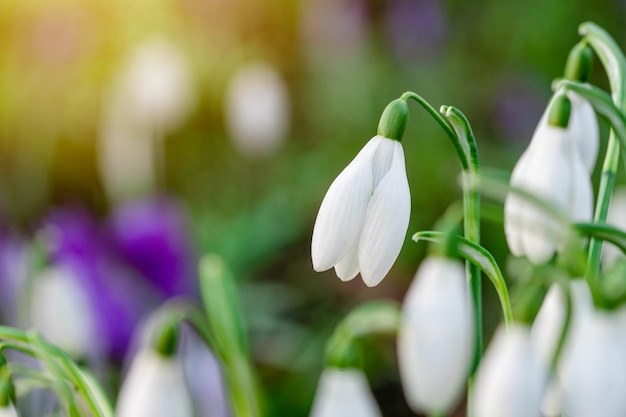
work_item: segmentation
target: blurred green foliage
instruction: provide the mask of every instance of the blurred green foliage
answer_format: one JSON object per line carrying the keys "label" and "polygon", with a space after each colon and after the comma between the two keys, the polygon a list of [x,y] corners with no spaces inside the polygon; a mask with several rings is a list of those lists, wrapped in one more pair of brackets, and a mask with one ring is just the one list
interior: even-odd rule
{"label": "blurred green foliage", "polygon": [[[190,61],[197,96],[196,105],[183,124],[165,136],[165,162],[161,190],[180,198],[189,213],[199,251],[221,254],[239,279],[253,351],[269,401],[271,415],[307,416],[323,357],[323,344],[342,315],[362,300],[387,297],[401,300],[425,249],[407,240],[396,266],[379,287],[368,290],[358,279],[342,284],[332,273],[314,274],[309,259],[310,234],[318,206],[331,181],[376,131],[379,116],[386,104],[407,90],[417,91],[436,107],[442,103],[460,108],[473,124],[483,165],[509,170],[527,143],[549,97],[551,79],[561,76],[569,49],[578,41],[577,25],[590,19],[602,25],[620,42],[626,45],[626,2],[619,0],[574,1],[461,0],[234,0],[55,0],[0,1],[0,199],[4,223],[11,229],[29,230],[52,205],[80,204],[103,216],[110,208],[97,167],[97,144],[104,96],[134,45],[155,33],[169,37]],[[224,94],[233,71],[255,59],[271,63],[286,80],[291,104],[291,127],[280,151],[268,157],[252,160],[236,153],[224,123]],[[461,196],[456,183],[460,167],[446,136],[426,114],[412,106],[404,142],[413,206],[409,233],[430,228],[446,207]],[[386,416],[411,415],[402,403],[391,346],[372,346],[372,357],[385,358],[367,369]],[[483,242],[503,264],[507,253],[500,224],[484,223]],[[485,284],[487,323],[491,328],[500,320],[494,291]],[[405,7],[416,21],[406,24],[392,20],[392,7]],[[607,83],[597,64],[592,80],[601,86]],[[432,36],[419,31],[434,25]],[[405,46],[399,53],[394,42]]]}

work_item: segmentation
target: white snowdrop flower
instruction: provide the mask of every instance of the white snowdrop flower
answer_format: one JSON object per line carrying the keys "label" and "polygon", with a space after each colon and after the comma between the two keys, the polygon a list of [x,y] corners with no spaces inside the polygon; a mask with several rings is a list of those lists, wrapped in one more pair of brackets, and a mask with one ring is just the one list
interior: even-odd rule
{"label": "white snowdrop flower", "polygon": [[147,40],[136,47],[129,61],[119,77],[113,99],[116,105],[121,107],[120,111],[127,111],[130,118],[139,125],[158,131],[170,130],[180,123],[190,110],[194,98],[189,66],[185,58],[176,45],[170,41],[164,38],[155,37]]}
{"label": "white snowdrop flower", "polygon": [[447,415],[458,400],[468,378],[472,362],[474,345],[473,316],[466,280],[465,266],[460,261],[441,257],[433,256],[424,260],[417,273],[408,291],[403,304],[401,324],[398,335],[398,357],[401,380],[408,404],[416,411],[431,415]]}
{"label": "white snowdrop flower", "polygon": [[290,111],[288,90],[285,81],[275,68],[265,63],[253,63],[239,70],[233,77],[227,89],[225,107],[226,123],[230,137],[236,149],[243,155],[247,157],[265,157],[275,152],[283,142],[289,127]]}
{"label": "white snowdrop flower", "polygon": [[324,370],[320,379],[310,415],[310,417],[382,417],[382,414],[374,397],[371,391],[366,377],[361,370],[352,368],[344,369],[340,369],[331,367]]}
{"label": "white snowdrop flower", "polygon": [[[543,118],[536,130],[530,145],[518,161],[511,175],[510,185],[524,190],[543,200],[559,211],[567,221],[590,221],[593,213],[593,191],[589,174],[582,160],[575,137],[578,133],[574,131],[577,124],[571,121],[566,128],[551,125],[547,118]],[[562,249],[567,238],[567,230],[560,226],[559,222],[532,203],[512,192],[506,198],[504,207],[505,221],[505,235],[512,254],[516,256],[526,256],[533,264],[541,264],[550,260],[556,251]]]}
{"label": "white snowdrop flower", "polygon": [[0,417],[18,417],[18,414],[14,406],[10,403],[8,405],[4,406],[0,406]]}
{"label": "white snowdrop flower", "polygon": [[580,323],[580,330],[574,335],[569,354],[563,358],[563,362],[559,367],[559,377],[564,390],[564,412],[569,417],[587,417],[592,416],[615,417],[626,415],[626,362],[624,354],[624,339],[617,315],[607,312],[596,311]]}
{"label": "white snowdrop flower", "polygon": [[571,91],[566,94],[571,103],[570,123],[571,123],[570,129],[583,163],[589,175],[592,175],[597,159],[600,139],[599,138],[599,128],[596,114],[591,104],[585,98],[574,92]]}
{"label": "white snowdrop flower", "polygon": [[[551,363],[556,348],[559,340],[566,313],[566,301],[561,288],[558,284],[553,284],[547,294],[532,326],[531,335],[532,341],[538,353],[545,363]],[[561,352],[561,364],[569,356],[573,340],[577,338],[580,331],[582,321],[593,313],[593,300],[587,282],[583,279],[575,279],[570,282],[570,288],[572,299],[572,314],[565,343]],[[551,417],[561,416],[563,409],[563,391],[559,380],[556,376],[550,382],[542,403],[542,411],[544,416]]]}
{"label": "white snowdrop flower", "polygon": [[484,417],[541,417],[540,407],[547,381],[548,372],[546,363],[537,355],[530,338],[530,328],[521,324],[515,324],[507,329],[502,326],[497,331],[482,361],[477,373],[471,401],[473,405],[473,415]]}
{"label": "white snowdrop flower", "polygon": [[31,325],[39,331],[46,339],[60,347],[75,358],[83,358],[93,350],[92,345],[96,343],[98,338],[94,331],[96,327],[95,318],[86,292],[80,285],[80,279],[69,267],[55,266],[46,269],[34,279],[31,303]]}
{"label": "white snowdrop flower", "polygon": [[182,366],[175,356],[166,357],[149,348],[144,348],[137,353],[125,378],[118,399],[116,409],[116,417],[194,417],[192,400],[184,376]]}
{"label": "white snowdrop flower", "polygon": [[[626,187],[617,187],[611,198],[607,220],[607,223],[622,230],[626,230]],[[616,259],[625,257],[624,256],[623,252],[613,245],[607,242],[605,242],[603,246],[602,257],[603,266],[608,267],[613,264]]]}
{"label": "white snowdrop flower", "polygon": [[391,268],[401,249],[409,223],[410,211],[410,195],[401,140],[405,129],[408,112],[406,100],[398,99],[393,101],[385,108],[378,127],[378,134],[369,141],[351,162],[332,183],[323,200],[314,226],[311,249],[313,266],[316,271],[324,271],[334,267],[338,277],[344,281],[352,280],[360,271],[364,283],[371,287],[379,284]]}

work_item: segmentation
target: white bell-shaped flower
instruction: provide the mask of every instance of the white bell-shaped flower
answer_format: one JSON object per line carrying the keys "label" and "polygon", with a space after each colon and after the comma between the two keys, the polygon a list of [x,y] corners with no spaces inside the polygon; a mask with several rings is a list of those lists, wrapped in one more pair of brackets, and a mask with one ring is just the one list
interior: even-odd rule
{"label": "white bell-shaped flower", "polygon": [[339,175],[331,185],[323,200],[314,226],[311,251],[313,266],[316,271],[324,271],[334,267],[339,278],[345,281],[352,279],[360,272],[365,284],[371,287],[379,284],[391,268],[401,249],[409,223],[410,211],[410,194],[406,172],[403,148],[399,141],[377,135],[368,142],[355,158]]}
{"label": "white bell-shaped flower", "polygon": [[626,415],[626,357],[624,353],[624,335],[622,334],[618,316],[612,313],[596,311],[581,322],[579,330],[573,337],[569,354],[563,358],[563,363],[559,367],[559,377],[564,390],[564,412],[569,417],[588,417],[592,416],[615,417]]}
{"label": "white bell-shaped flower", "polygon": [[540,407],[547,381],[548,374],[547,365],[537,354],[532,344],[530,336],[530,328],[521,324],[515,324],[507,329],[503,327],[498,329],[482,361],[477,373],[471,401],[473,405],[473,415],[484,417],[541,417]]}
{"label": "white bell-shaped flower", "polygon": [[[576,138],[581,133],[576,131],[578,125],[570,114],[570,121],[566,128],[551,126],[546,116],[542,119],[535,132],[531,143],[519,160],[512,173],[510,182],[513,187],[519,188],[543,200],[559,211],[567,221],[590,221],[593,213],[593,191],[588,171],[581,157]],[[550,260],[556,251],[562,249],[567,238],[567,231],[551,216],[531,202],[511,192],[506,198],[504,207],[505,223],[505,234],[511,253],[516,256],[526,256],[533,264],[541,264]]]}
{"label": "white bell-shaped flower", "polygon": [[596,114],[591,104],[585,98],[574,92],[571,91],[566,94],[571,104],[570,122],[571,126],[569,126],[580,156],[588,174],[591,175],[596,164],[599,147],[599,128]]}
{"label": "white bell-shaped flower", "polygon": [[[534,345],[539,355],[546,363],[550,363],[557,347],[566,315],[566,300],[561,288],[558,284],[553,284],[548,292],[536,317],[531,330],[531,337]],[[570,282],[570,288],[572,300],[572,311],[566,340],[561,352],[561,364],[569,356],[573,342],[578,336],[583,321],[593,313],[593,300],[588,284],[584,279],[575,279]],[[553,377],[550,382],[542,403],[542,412],[545,417],[556,417],[561,415],[563,410],[563,390],[558,377]],[[557,372],[561,369],[559,365]]]}
{"label": "white bell-shaped flower", "polygon": [[42,271],[33,281],[31,305],[31,325],[42,333],[44,337],[70,354],[73,358],[84,358],[94,350],[92,345],[100,343],[95,331],[96,325],[96,319],[84,287],[81,286],[81,278],[70,268],[66,266],[53,266]]}
{"label": "white bell-shaped flower", "polygon": [[13,405],[9,403],[8,405],[4,406],[0,406],[0,417],[18,417],[18,413]]}
{"label": "white bell-shaped flower", "polygon": [[[626,230],[626,187],[621,187],[615,188],[615,190],[611,198],[607,220],[607,223],[622,230]],[[618,258],[624,258],[622,251],[613,245],[607,242],[605,242],[603,246],[602,257],[602,265],[609,268]]]}
{"label": "white bell-shaped flower", "polygon": [[184,376],[182,366],[175,356],[166,357],[147,347],[139,351],[133,360],[120,392],[116,408],[116,417],[194,417],[192,401]]}
{"label": "white bell-shaped flower", "polygon": [[469,375],[474,349],[473,312],[467,286],[465,268],[461,261],[434,256],[424,260],[417,273],[408,291],[403,304],[402,317],[398,335],[398,357],[400,373],[407,403],[417,412],[423,412],[430,415],[447,415],[458,400]]}
{"label": "white bell-shaped flower", "polygon": [[371,391],[366,377],[361,370],[352,368],[344,369],[340,369],[331,367],[324,370],[320,379],[310,415],[310,417],[382,417],[379,407]]}
{"label": "white bell-shaped flower", "polygon": [[230,82],[228,86],[225,107],[226,124],[231,138],[236,149],[246,157],[255,158],[268,156],[277,151],[285,139],[289,125],[290,113],[289,94],[286,84],[281,75],[273,66],[265,63],[253,63],[239,70]]}

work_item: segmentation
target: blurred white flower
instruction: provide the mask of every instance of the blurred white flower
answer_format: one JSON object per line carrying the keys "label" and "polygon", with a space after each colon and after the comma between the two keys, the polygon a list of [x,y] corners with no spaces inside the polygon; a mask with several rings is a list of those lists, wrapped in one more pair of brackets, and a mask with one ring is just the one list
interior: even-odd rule
{"label": "blurred white flower", "polygon": [[361,370],[355,369],[348,369],[328,368],[323,371],[320,379],[310,415],[310,417],[383,417],[371,391],[366,377]]}
{"label": "blurred white flower", "polygon": [[398,358],[401,379],[407,401],[413,410],[431,415],[447,415],[457,402],[469,375],[474,350],[473,313],[467,289],[465,267],[460,261],[439,257],[428,257],[421,265],[408,291],[403,304],[402,319],[398,335]]}
{"label": "blurred white flower", "polygon": [[147,347],[137,353],[125,378],[118,399],[116,409],[116,417],[194,417],[192,400],[185,380],[181,363],[175,356],[166,357]]}
{"label": "blurred white flower", "polygon": [[165,39],[153,38],[137,46],[126,65],[119,74],[104,102],[101,119],[99,147],[98,153],[100,174],[109,197],[116,201],[154,190],[158,173],[164,158],[161,141],[166,133],[179,125],[190,111],[194,101],[193,87],[187,62],[175,44]]}
{"label": "blurred white flower", "polygon": [[84,358],[95,350],[93,346],[98,344],[98,337],[94,332],[96,328],[94,313],[85,290],[81,286],[79,277],[68,267],[54,266],[46,269],[34,278],[31,303],[31,325],[39,331],[47,339],[60,347],[75,358]]}
{"label": "blurred white flower", "polygon": [[[576,122],[574,117],[577,113],[571,113],[568,128],[555,127],[549,124],[547,117],[543,117],[536,130],[529,146],[517,163],[511,175],[510,185],[524,190],[543,200],[561,212],[564,218],[571,221],[590,221],[593,213],[593,191],[588,170],[583,162],[577,142],[582,133],[577,130],[582,122]],[[516,256],[526,256],[533,264],[541,264],[550,260],[556,251],[563,248],[568,233],[556,220],[532,203],[511,192],[506,198],[504,207],[505,221],[505,234],[511,253]]]}
{"label": "blurred white flower", "polygon": [[[553,284],[547,294],[532,326],[531,335],[532,341],[538,353],[545,363],[551,363],[556,348],[560,337],[566,314],[566,301],[561,288],[558,284]],[[573,341],[577,338],[580,331],[582,321],[593,313],[593,301],[587,282],[583,279],[575,279],[570,282],[570,288],[572,300],[572,311],[567,335],[561,353],[560,364],[567,363]],[[545,417],[556,417],[561,415],[563,411],[563,390],[558,377],[553,377],[550,382],[542,403],[542,411]],[[562,367],[557,366],[557,375]]]}
{"label": "blurred white flower", "polygon": [[227,89],[225,108],[226,123],[230,137],[236,149],[243,155],[247,157],[263,157],[274,153],[284,141],[289,126],[290,112],[289,93],[284,80],[276,69],[266,63],[253,63],[239,70],[233,77]]}
{"label": "blurred white flower", "polygon": [[[622,230],[626,230],[626,187],[618,187],[615,190],[611,198],[607,220],[607,223]],[[609,243],[605,242],[603,246],[602,255],[602,260],[603,266],[608,267],[612,265],[616,259],[625,257],[620,249]]]}
{"label": "blurred white flower", "polygon": [[580,322],[580,330],[574,334],[569,352],[559,367],[559,378],[564,390],[564,411],[568,417],[587,417],[592,416],[615,417],[626,415],[626,357],[624,353],[624,336],[621,329],[618,316],[612,313],[596,311]]}
{"label": "blurred white flower", "polygon": [[7,404],[9,405],[0,407],[0,417],[19,417],[15,408],[12,404]]}
{"label": "blurred white flower", "polygon": [[532,344],[530,336],[530,328],[521,324],[514,324],[509,328],[499,327],[482,361],[477,373],[471,401],[473,408],[473,415],[484,417],[541,417],[540,407],[547,381],[548,373],[547,365],[537,354]]}
{"label": "blurred white flower", "polygon": [[314,226],[311,251],[313,266],[316,271],[324,271],[334,267],[339,278],[345,281],[352,279],[360,272],[365,284],[371,287],[379,284],[391,268],[401,249],[409,223],[410,211],[410,193],[406,174],[403,148],[400,142],[377,135],[368,142],[355,158],[339,175],[331,185],[323,200]]}
{"label": "blurred white flower", "polygon": [[180,123],[190,110],[194,100],[189,65],[178,47],[168,39],[156,37],[145,41],[137,46],[126,66],[120,74],[115,88],[112,105],[120,106],[120,111],[125,111],[130,119],[137,125],[159,132],[170,130]]}

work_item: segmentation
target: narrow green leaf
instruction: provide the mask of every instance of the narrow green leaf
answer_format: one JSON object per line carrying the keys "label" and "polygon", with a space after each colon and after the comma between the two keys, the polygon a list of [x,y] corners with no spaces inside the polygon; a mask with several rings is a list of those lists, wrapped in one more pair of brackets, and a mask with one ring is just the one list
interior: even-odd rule
{"label": "narrow green leaf", "polygon": [[582,235],[606,241],[611,243],[618,247],[626,255],[626,232],[622,231],[622,230],[607,224],[587,223],[576,223],[572,226]]}

